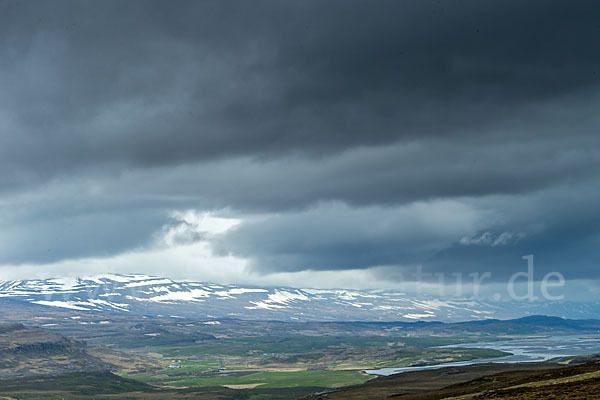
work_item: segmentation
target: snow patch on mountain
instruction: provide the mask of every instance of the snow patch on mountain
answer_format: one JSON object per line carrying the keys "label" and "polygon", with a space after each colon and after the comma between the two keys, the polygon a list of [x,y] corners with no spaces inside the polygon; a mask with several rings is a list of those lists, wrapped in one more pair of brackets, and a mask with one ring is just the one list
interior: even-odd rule
{"label": "snow patch on mountain", "polygon": [[174,281],[168,278],[134,274],[120,275],[105,274],[75,279],[47,279],[8,281],[0,281],[0,301],[15,300],[46,307],[69,310],[96,312],[132,313],[144,315],[174,315],[199,318],[234,318],[259,320],[332,321],[410,321],[420,320],[459,321],[478,319],[519,317],[526,313],[591,318],[600,316],[600,305],[587,304],[583,307],[569,303],[555,302],[551,305],[542,303],[514,304],[506,301],[492,303],[475,299],[440,299],[421,295],[417,297],[396,291],[375,290],[321,289],[278,287],[258,287],[183,281]]}
{"label": "snow patch on mountain", "polygon": [[88,309],[80,306],[78,306],[76,302],[68,301],[32,301],[32,303],[48,306],[53,307],[65,308],[69,309],[85,311],[88,311]]}
{"label": "snow patch on mountain", "polygon": [[151,280],[144,280],[140,281],[130,282],[124,285],[124,287],[128,288],[133,287],[137,287],[154,285],[163,284],[171,284],[174,282],[169,279],[155,279]]}

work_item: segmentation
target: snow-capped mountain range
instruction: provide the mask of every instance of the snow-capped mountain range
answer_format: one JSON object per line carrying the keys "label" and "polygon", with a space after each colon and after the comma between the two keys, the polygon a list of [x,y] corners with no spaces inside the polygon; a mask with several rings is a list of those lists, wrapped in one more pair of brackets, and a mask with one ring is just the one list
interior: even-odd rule
{"label": "snow-capped mountain range", "polygon": [[380,290],[304,289],[281,287],[260,287],[177,281],[165,278],[134,274],[111,274],[84,278],[11,281],[0,281],[0,298],[10,299],[48,307],[80,311],[128,313],[177,317],[212,318],[231,318],[256,320],[309,321],[441,321],[449,322],[495,318],[512,318],[527,315],[542,314],[573,318],[599,318],[599,305],[563,303],[534,303],[494,302],[469,299],[440,299],[423,296],[416,297],[397,292]]}

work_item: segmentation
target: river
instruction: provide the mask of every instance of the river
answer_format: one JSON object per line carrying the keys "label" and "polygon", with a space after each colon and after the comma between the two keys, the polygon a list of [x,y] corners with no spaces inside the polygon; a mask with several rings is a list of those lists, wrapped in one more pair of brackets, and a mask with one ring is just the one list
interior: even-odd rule
{"label": "river", "polygon": [[452,366],[463,366],[490,362],[497,363],[539,362],[558,357],[564,357],[600,353],[600,335],[583,335],[555,336],[543,338],[516,339],[512,340],[469,343],[441,346],[441,348],[471,348],[494,349],[510,353],[509,356],[438,364],[434,365],[392,368],[385,368],[363,371],[369,374],[385,376],[404,372],[435,369]]}

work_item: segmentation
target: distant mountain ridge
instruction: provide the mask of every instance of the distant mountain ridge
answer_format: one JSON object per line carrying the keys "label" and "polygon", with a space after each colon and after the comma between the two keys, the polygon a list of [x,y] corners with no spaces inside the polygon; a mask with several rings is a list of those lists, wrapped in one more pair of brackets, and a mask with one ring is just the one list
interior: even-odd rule
{"label": "distant mountain ridge", "polygon": [[105,274],[85,278],[69,279],[58,278],[33,280],[0,281],[0,297],[42,306],[79,311],[125,313],[201,318],[230,318],[256,320],[311,321],[431,321],[455,322],[471,320],[502,319],[515,318],[536,314],[580,319],[600,317],[600,305],[562,302],[497,302],[475,299],[442,299],[424,296],[417,297],[393,291],[382,290],[318,289],[230,285],[172,280],[168,278],[134,274]]}

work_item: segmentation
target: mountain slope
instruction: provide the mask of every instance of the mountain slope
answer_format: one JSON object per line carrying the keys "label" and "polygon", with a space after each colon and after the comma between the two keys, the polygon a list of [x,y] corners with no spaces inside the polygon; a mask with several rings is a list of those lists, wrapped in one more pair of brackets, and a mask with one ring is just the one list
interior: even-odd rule
{"label": "mountain slope", "polygon": [[67,338],[56,332],[36,327],[27,327],[21,324],[0,324],[0,379],[9,379],[41,375],[52,375],[77,371],[103,371],[109,369],[110,365],[103,362],[87,353],[85,344]]}
{"label": "mountain slope", "polygon": [[575,318],[594,318],[600,316],[598,305],[553,302],[553,304],[524,302],[493,302],[469,299],[438,299],[424,296],[414,297],[393,291],[369,290],[275,288],[174,281],[170,279],[143,275],[101,275],[87,278],[10,281],[0,281],[0,297],[50,307],[80,311],[92,311],[206,318],[226,318],[293,321],[444,321],[449,322],[495,318],[511,318],[534,314],[541,314]]}

